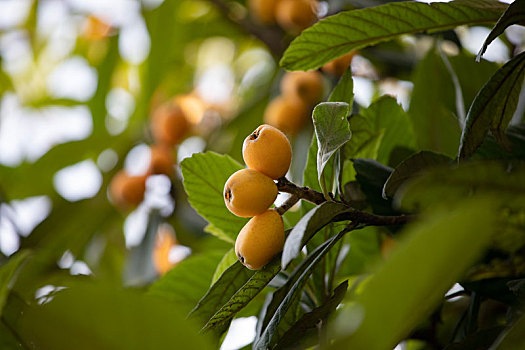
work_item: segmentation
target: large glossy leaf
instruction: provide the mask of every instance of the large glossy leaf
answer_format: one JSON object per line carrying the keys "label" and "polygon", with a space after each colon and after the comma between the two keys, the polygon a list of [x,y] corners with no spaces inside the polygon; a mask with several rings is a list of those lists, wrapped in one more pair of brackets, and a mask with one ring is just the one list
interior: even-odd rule
{"label": "large glossy leaf", "polygon": [[348,253],[344,254],[344,258],[339,268],[338,275],[343,276],[348,276],[362,274],[370,271],[371,268],[380,256],[380,246],[378,236],[380,232],[378,227],[369,226],[362,229],[349,232],[346,236],[344,241],[346,248],[342,249],[348,249]]}
{"label": "large glossy leaf", "polygon": [[[169,301],[179,304],[181,309],[186,313],[190,311],[198,302],[201,297],[207,292],[210,285],[210,281],[218,263],[224,254],[220,252],[208,252],[204,254],[192,256],[184,260],[172,269],[160,279],[150,286],[149,293],[155,296],[161,297]],[[216,304],[210,307],[215,308]]]}
{"label": "large glossy leaf", "polygon": [[287,238],[284,246],[281,265],[284,270],[292,260],[298,257],[303,247],[312,237],[316,233],[322,228],[328,224],[338,215],[353,209],[343,204],[329,201],[327,201],[309,211],[298,223],[291,231]]}
{"label": "large glossy leaf", "polygon": [[317,264],[321,261],[330,250],[343,236],[347,232],[344,230],[334,236],[322,244],[307,257],[304,261],[304,268],[301,268],[298,275],[289,291],[284,298],[266,326],[257,341],[252,348],[256,349],[267,349],[271,343],[278,326],[295,300],[306,283],[308,278],[312,273]]}
{"label": "large glossy leaf", "polygon": [[[248,219],[237,217],[228,210],[224,202],[223,195],[224,185],[229,177],[235,172],[243,168],[242,166],[227,155],[221,155],[211,152],[204,153],[195,153],[192,157],[184,159],[181,163],[182,174],[184,178],[183,183],[188,196],[188,200],[194,209],[216,229],[221,231],[232,240],[229,242],[234,242],[240,229],[244,226]],[[223,237],[219,234],[219,238]]]}
{"label": "large glossy leaf", "polygon": [[29,251],[18,251],[15,255],[11,257],[7,263],[0,267],[0,316],[2,315],[2,311],[13,283],[13,278],[17,277],[15,274],[16,272],[27,257],[29,255]]}
{"label": "large glossy leaf", "polygon": [[228,268],[234,264],[235,264],[238,259],[235,253],[235,252],[234,248],[231,248],[223,257],[217,266],[215,271],[213,275],[211,285],[213,285],[219,278]]}
{"label": "large glossy leaf", "polygon": [[221,307],[226,304],[235,293],[254,275],[254,271],[249,270],[238,261],[226,269],[219,278],[207,291],[190,313],[191,317],[197,318],[201,321],[202,325],[206,324]]}
{"label": "large glossy leaf", "polygon": [[343,311],[337,317],[334,330],[339,338],[332,348],[343,349],[353,348],[360,349],[384,349],[393,348],[415,327],[430,314],[450,287],[478,257],[489,242],[494,226],[495,211],[490,198],[480,197],[440,211],[434,211],[422,217],[421,221],[406,229],[405,238],[391,256],[386,264],[382,265],[357,295],[345,299]]}
{"label": "large glossy leaf", "polygon": [[416,176],[423,170],[433,166],[451,163],[452,159],[443,155],[428,151],[421,151],[411,156],[400,163],[394,170],[388,178],[383,187],[383,198],[393,197],[398,188],[406,181]]}
{"label": "large glossy leaf", "polygon": [[238,290],[235,293],[213,316],[206,324],[203,328],[204,331],[210,330],[222,325],[223,325],[230,320],[254,298],[280,271],[280,261],[279,257],[276,257],[262,269],[255,272],[245,284]]}
{"label": "large glossy leaf", "polygon": [[340,175],[340,182],[343,186],[350,182],[355,180],[355,172],[352,159],[357,158],[364,158],[375,159],[383,136],[380,130],[374,129],[371,121],[361,115],[354,114],[350,117],[349,121],[352,132],[352,138],[344,146],[341,151],[342,163],[342,172]]}
{"label": "large glossy leaf", "polygon": [[468,111],[466,125],[462,134],[458,155],[460,159],[465,159],[470,157],[482,143],[489,130],[491,130],[498,143],[504,147],[510,150],[510,145],[505,135],[505,131],[516,109],[523,82],[525,71],[525,53],[521,53],[508,62],[495,73],[479,92]]}
{"label": "large glossy leaf", "polygon": [[343,102],[327,102],[318,104],[313,111],[313,121],[318,144],[317,163],[317,167],[318,179],[325,195],[331,190],[331,181],[324,176],[324,169],[337,150],[345,144],[351,137],[351,133],[347,117],[349,105]]}
{"label": "large glossy leaf", "polygon": [[508,7],[498,21],[486,39],[481,48],[479,52],[477,57],[478,61],[485,52],[489,44],[505,31],[505,29],[511,25],[525,22],[525,1],[521,0],[517,0],[512,3]]}
{"label": "large glossy leaf", "polygon": [[454,83],[442,59],[435,49],[431,49],[419,63],[413,73],[412,80],[414,84],[408,113],[411,119],[419,150],[429,150],[452,157],[456,156],[461,132],[460,125],[456,115],[456,101]]}
{"label": "large glossy leaf", "polygon": [[463,25],[469,25],[496,22],[499,17],[505,9],[505,5],[495,1],[477,0],[427,4],[418,2],[405,2],[388,4],[375,7],[343,12],[333,16],[328,17],[302,32],[290,45],[280,62],[281,66],[288,70],[305,70],[317,68],[329,61],[350,51],[390,40],[400,35],[430,31],[441,31]]}
{"label": "large glossy leaf", "polygon": [[[263,314],[260,319],[257,327],[258,331],[255,342],[257,342],[266,328],[283,301],[290,292],[300,277],[309,267],[314,255],[310,254],[307,258],[303,259],[288,277],[285,283],[271,295],[271,298],[265,307]],[[311,251],[316,253],[323,248],[317,247]],[[320,246],[326,243],[325,242],[321,242]],[[278,332],[279,328],[274,331]],[[282,323],[285,320],[281,320]]]}
{"label": "large glossy leaf", "polygon": [[[464,49],[457,55],[447,57],[453,71],[458,78],[464,105],[465,112],[471,104],[478,92],[489,79],[500,67],[497,63],[489,61],[483,60],[474,64],[473,63],[475,56]],[[441,54],[445,54],[442,51]]]}
{"label": "large glossy leaf", "polygon": [[313,332],[318,333],[318,325],[320,321],[325,322],[330,314],[334,312],[336,308],[344,298],[348,287],[348,281],[345,281],[335,288],[332,296],[324,303],[320,306],[305,314],[296,322],[294,326],[285,333],[276,346],[278,348],[286,348],[292,346],[297,346],[297,343],[303,343],[304,339],[308,332]]}
{"label": "large glossy leaf", "polygon": [[512,151],[510,153],[502,148],[496,141],[493,136],[489,134],[485,139],[483,143],[473,156],[472,159],[514,159],[525,160],[525,124],[520,124],[516,125],[510,125],[506,131],[506,136],[510,143]]}
{"label": "large glossy leaf", "polygon": [[22,302],[16,302],[10,299],[7,305],[4,317],[10,329],[14,330],[23,343],[39,349],[122,349],[171,348],[175,345],[185,349],[197,348],[202,349],[212,349],[205,336],[198,335],[196,326],[186,319],[176,304],[134,291],[117,289],[113,287],[95,285],[91,283],[78,283],[49,297],[46,303],[39,305],[27,305]]}
{"label": "large glossy leaf", "polygon": [[361,114],[370,124],[376,135],[381,134],[381,141],[377,150],[377,161],[384,164],[388,164],[391,152],[396,147],[402,147],[410,149],[414,149],[415,145],[414,135],[408,114],[402,108],[392,96],[382,96],[366,109],[362,110]]}

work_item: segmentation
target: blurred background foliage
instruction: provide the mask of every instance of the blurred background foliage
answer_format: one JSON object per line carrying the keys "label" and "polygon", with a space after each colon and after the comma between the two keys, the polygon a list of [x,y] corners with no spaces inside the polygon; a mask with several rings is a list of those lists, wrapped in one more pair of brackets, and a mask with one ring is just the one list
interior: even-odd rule
{"label": "blurred background foliage", "polygon": [[[208,225],[188,203],[182,183],[182,172],[177,164],[171,177],[155,174],[147,179],[144,200],[137,208],[121,209],[114,205],[107,191],[113,177],[122,169],[134,176],[145,175],[150,159],[149,145],[155,144],[149,124],[153,113],[162,103],[177,97],[190,119],[190,133],[170,153],[177,163],[197,152],[210,151],[228,155],[240,163],[243,138],[262,122],[267,102],[279,95],[282,72],[277,62],[295,35],[275,25],[263,26],[250,17],[245,1],[163,0],[84,1],[80,0],[6,0],[0,2],[0,259],[4,264],[1,269],[0,305],[4,305],[0,330],[2,344],[11,349],[21,342],[45,342],[51,348],[62,348],[57,332],[71,332],[79,348],[144,348],[147,343],[159,347],[182,340],[181,348],[197,347],[192,332],[183,317],[191,310],[221,273],[236,260],[227,237],[217,238],[218,231]],[[426,35],[409,35],[359,51],[352,59],[356,119],[353,141],[355,158],[380,158],[381,163],[393,167],[412,153],[413,139],[389,154],[379,150],[379,140],[397,137],[386,133],[380,110],[396,111],[396,118],[413,122],[418,147],[456,157],[461,133],[456,117],[463,115],[484,83],[508,59],[525,45],[524,28],[513,26],[490,46],[484,60],[475,66],[471,63],[490,29],[479,26]],[[382,229],[370,227],[346,238],[352,247],[336,281],[366,273],[379,254]],[[294,160],[289,178],[315,188],[314,180],[302,178],[313,130],[309,124],[292,137]],[[350,9],[382,4],[390,1],[320,1],[320,17]],[[236,317],[256,316],[264,301],[268,288]],[[49,303],[47,312],[30,307],[34,304],[46,304],[64,287],[78,286],[57,303]],[[475,156],[501,154],[501,150],[490,137]],[[324,98],[328,95],[339,77],[323,74]],[[155,343],[156,333],[171,334],[174,330],[185,337],[163,338],[166,343]],[[288,212],[286,217],[288,228],[298,221],[302,212]],[[520,124],[525,105],[519,104],[512,125]],[[131,319],[138,322],[136,329],[118,328]],[[148,287],[174,266],[170,278]],[[105,320],[93,319],[100,311],[113,315]],[[160,295],[173,304],[168,307],[156,299]],[[362,116],[371,123],[358,130]],[[125,341],[114,344],[108,332]],[[116,293],[123,287],[133,287],[137,290]],[[458,87],[462,93],[462,102],[456,100]],[[450,115],[450,120],[443,122],[442,115]],[[355,180],[355,171],[348,180]]]}

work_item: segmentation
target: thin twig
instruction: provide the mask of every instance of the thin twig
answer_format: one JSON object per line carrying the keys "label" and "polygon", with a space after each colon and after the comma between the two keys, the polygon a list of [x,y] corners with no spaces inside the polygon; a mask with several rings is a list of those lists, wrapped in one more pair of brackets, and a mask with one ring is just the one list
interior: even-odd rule
{"label": "thin twig", "polygon": [[211,3],[214,4],[219,11],[231,22],[239,27],[245,32],[256,37],[266,45],[273,55],[280,58],[285,50],[286,46],[283,40],[284,36],[284,32],[277,27],[259,26],[247,17],[234,16],[230,10],[230,7],[222,0],[207,0]]}
{"label": "thin twig", "polygon": [[[371,226],[380,226],[403,225],[410,221],[414,220],[415,216],[411,215],[388,216],[376,215],[355,209],[349,208],[349,210],[337,216],[333,221],[344,221],[349,220],[353,222],[359,223]],[[318,205],[328,200],[323,195],[323,194],[308,187],[301,187],[294,184],[284,177],[278,179],[277,184],[278,190],[281,192],[289,193],[296,197],[313,203]]]}

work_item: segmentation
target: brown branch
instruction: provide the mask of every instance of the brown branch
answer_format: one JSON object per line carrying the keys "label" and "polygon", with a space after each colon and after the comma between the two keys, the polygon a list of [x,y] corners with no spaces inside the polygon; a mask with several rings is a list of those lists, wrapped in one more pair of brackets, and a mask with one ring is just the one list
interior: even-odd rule
{"label": "brown branch", "polygon": [[[400,225],[404,224],[415,219],[414,215],[387,216],[377,215],[353,209],[349,207],[349,211],[337,216],[333,221],[344,221],[349,220],[353,222],[373,226],[383,226]],[[292,194],[292,198],[294,197],[308,201],[318,205],[326,201],[327,201],[323,194],[308,187],[301,187],[291,182],[283,176],[277,182],[278,191]]]}
{"label": "brown branch", "polygon": [[297,203],[300,199],[300,198],[292,194],[280,207],[275,208],[276,211],[281,215],[282,215]]}
{"label": "brown branch", "polygon": [[318,205],[326,201],[326,200],[323,194],[307,187],[300,187],[290,181],[284,177],[278,179],[277,186],[279,191],[282,192],[289,193],[299,198],[313,203]]}
{"label": "brown branch", "polygon": [[357,222],[369,226],[385,226],[402,225],[414,220],[416,216],[412,215],[386,216],[372,214],[354,209],[351,210],[335,217],[334,221],[344,221],[349,220],[353,222]]}
{"label": "brown branch", "polygon": [[286,47],[283,38],[285,37],[285,33],[277,27],[260,26],[255,23],[248,17],[235,16],[230,9],[227,3],[222,0],[207,0],[211,3],[214,4],[219,11],[231,22],[241,28],[245,32],[256,37],[266,45],[273,55],[279,58],[281,57]]}

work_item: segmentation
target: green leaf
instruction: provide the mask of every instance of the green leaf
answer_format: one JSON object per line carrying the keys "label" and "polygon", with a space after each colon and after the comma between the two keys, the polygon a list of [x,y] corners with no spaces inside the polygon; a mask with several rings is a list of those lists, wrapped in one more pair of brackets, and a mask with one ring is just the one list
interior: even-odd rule
{"label": "green leaf", "polygon": [[306,283],[308,278],[312,273],[317,265],[337,242],[341,239],[346,232],[345,229],[338,234],[329,239],[308,255],[308,257],[304,260],[305,268],[301,271],[299,276],[282,301],[269,322],[267,327],[262,331],[261,335],[253,347],[255,349],[267,349],[281,321],[286,314],[289,308],[293,303]]}
{"label": "green leaf", "polygon": [[436,49],[431,49],[419,63],[414,71],[412,79],[414,84],[408,113],[411,119],[415,136],[417,140],[418,150],[429,150],[452,157],[456,157],[461,132],[460,125],[456,115],[456,101],[454,83],[441,57],[436,53]]}
{"label": "green leaf", "polygon": [[523,82],[525,71],[525,53],[521,53],[508,62],[495,73],[479,92],[468,111],[466,125],[461,136],[461,143],[459,148],[458,157],[461,159],[467,159],[473,154],[482,143],[489,129],[500,145],[506,149],[510,149],[509,141],[507,139],[504,132],[516,109]]}
{"label": "green leaf", "polygon": [[189,315],[193,318],[197,318],[201,321],[203,325],[207,323],[219,309],[229,301],[233,295],[235,295],[255,273],[254,271],[249,270],[238,261],[237,261],[223,272],[219,278],[209,289],[203,297],[199,300],[197,305],[193,309]]}
{"label": "green leaf", "polygon": [[342,168],[342,173],[340,173],[340,182],[343,186],[350,182],[355,180],[355,172],[352,159],[357,158],[366,158],[375,159],[380,145],[383,135],[379,130],[374,130],[371,121],[360,115],[355,114],[350,117],[349,121],[352,132],[352,138],[344,146],[341,151],[341,156],[343,161]]}
{"label": "green leaf", "polygon": [[459,81],[464,102],[464,107],[466,111],[469,107],[479,91],[490,78],[500,67],[497,63],[483,60],[474,64],[473,61],[476,57],[464,49],[457,55],[448,57],[448,58],[453,70]]}
{"label": "green leaf", "polygon": [[347,103],[350,110],[352,106],[354,94],[353,93],[353,83],[351,67],[348,67],[331,93],[328,99],[329,102],[343,102]]}
{"label": "green leaf", "polygon": [[42,305],[26,305],[21,302],[15,303],[9,300],[4,317],[9,325],[24,343],[40,349],[145,349],[149,348],[160,349],[172,348],[174,344],[183,349],[197,348],[202,349],[211,349],[211,345],[206,337],[198,334],[197,329],[193,323],[185,319],[177,305],[131,290],[122,290],[107,286],[103,286],[86,283],[76,283],[64,290],[57,292]]}
{"label": "green leaf", "polygon": [[472,159],[512,159],[525,160],[525,124],[519,124],[517,125],[511,125],[507,128],[506,133],[507,138],[511,144],[512,151],[510,153],[502,148],[495,140],[493,136],[489,134],[485,139],[483,143],[473,156]]}
{"label": "green leaf", "polygon": [[352,134],[352,139],[343,146],[343,158],[347,160],[355,158],[366,158],[375,159],[379,148],[383,134],[378,130],[374,129],[372,121],[361,115],[354,114],[349,118],[350,127]]}
{"label": "green leaf", "polygon": [[360,188],[365,195],[372,208],[373,212],[380,215],[397,215],[400,214],[393,209],[391,199],[384,199],[382,196],[382,190],[386,181],[393,171],[393,169],[371,159],[354,159],[353,162],[356,173],[356,180],[359,182]]}
{"label": "green leaf", "polygon": [[[316,136],[314,132],[312,139],[308,152],[307,163],[304,171],[303,178],[303,185],[308,187],[317,191],[321,191],[321,187],[318,178],[317,165],[318,143]],[[313,204],[309,203],[302,203],[308,206],[313,207]],[[329,170],[328,168],[324,171],[326,172]]]}
{"label": "green leaf", "polygon": [[294,326],[287,331],[280,340],[277,345],[278,348],[296,347],[297,343],[301,343],[309,331],[319,332],[317,328],[320,321],[326,321],[329,315],[334,312],[336,308],[342,301],[346,293],[348,286],[348,281],[345,281],[335,288],[332,296],[322,305],[305,314],[296,322]]}
{"label": "green leaf", "polygon": [[418,210],[440,203],[452,203],[474,194],[492,194],[498,197],[498,202],[508,206],[514,206],[518,208],[524,208],[525,198],[525,166],[516,166],[510,171],[505,164],[493,161],[487,162],[469,162],[453,168],[446,166],[437,167],[416,178],[398,190],[395,196],[395,201],[410,211]]}
{"label": "green leaf", "polygon": [[394,347],[431,313],[451,286],[479,256],[487,245],[493,232],[495,212],[491,197],[479,197],[440,211],[434,211],[422,217],[419,222],[407,228],[399,246],[390,257],[387,263],[379,267],[371,279],[367,281],[357,295],[347,298],[335,324],[335,336],[340,339],[332,347],[338,349],[389,349]]}
{"label": "green leaf", "polygon": [[[264,316],[260,318],[258,326],[258,333],[255,341],[256,343],[268,325],[274,315],[279,308],[283,301],[290,292],[302,274],[309,268],[311,261],[315,256],[311,253],[308,258],[302,260],[297,267],[295,267],[293,271],[283,285],[273,293],[272,293],[270,302],[265,307],[264,312]],[[318,252],[321,248],[317,247],[311,250],[313,251]],[[326,242],[321,242],[320,245],[322,245]]]}
{"label": "green leaf", "polygon": [[0,267],[0,316],[2,315],[2,311],[7,299],[7,297],[13,284],[13,279],[16,278],[15,273],[28,256],[30,254],[29,251],[19,251],[8,260],[8,262]]}
{"label": "green leaf", "polygon": [[202,295],[204,295],[208,290],[212,276],[218,263],[223,256],[222,252],[209,252],[205,254],[191,256],[181,262],[174,267],[160,279],[151,285],[149,292],[150,294],[164,298],[172,302],[176,302],[185,313],[189,312],[192,307],[196,305]]}
{"label": "green leaf", "polygon": [[370,124],[376,135],[381,133],[382,137],[377,152],[377,161],[384,164],[388,164],[391,152],[396,147],[403,147],[411,149],[415,148],[414,135],[408,114],[402,108],[393,97],[385,95],[381,97],[373,103],[366,109],[362,110],[361,114]]}
{"label": "green leaf", "polygon": [[477,56],[477,60],[479,61],[485,52],[488,45],[500,35],[504,32],[506,28],[513,24],[522,23],[525,21],[525,0],[517,0],[510,4],[498,21],[492,30],[489,34],[482,46]]}
{"label": "green leaf", "polygon": [[[184,159],[181,163],[184,187],[188,195],[188,200],[194,209],[215,228],[211,232],[221,231],[231,239],[230,242],[235,241],[238,233],[249,219],[237,217],[228,210],[224,202],[223,195],[224,185],[229,177],[235,172],[243,168],[240,164],[227,155],[222,155],[212,152],[196,153],[192,157]],[[219,234],[218,238],[224,237]]]}
{"label": "green leaf", "polygon": [[227,234],[222,230],[216,227],[212,224],[209,224],[204,227],[204,232],[210,233],[212,235],[220,239],[233,245],[235,244],[235,240],[233,236],[232,238],[231,235]]}
{"label": "green leaf", "polygon": [[353,50],[390,40],[404,34],[410,34],[428,31],[441,31],[463,25],[469,25],[496,22],[507,6],[494,1],[472,0],[470,1],[459,1],[448,3],[439,3],[427,4],[416,2],[407,2],[393,3],[380,6],[350,11],[346,11],[322,20],[302,32],[291,44],[281,60],[280,65],[288,70],[305,70],[318,68],[329,61]]}
{"label": "green leaf", "polygon": [[217,267],[212,278],[212,282],[211,283],[212,285],[217,281],[224,271],[234,264],[238,259],[235,253],[234,247],[225,254],[217,266]]}
{"label": "green leaf", "polygon": [[18,339],[16,337],[11,330],[9,330],[5,323],[0,323],[0,348],[4,350],[14,350],[25,349]]}
{"label": "green leaf", "polygon": [[204,332],[224,324],[231,319],[254,298],[257,294],[261,292],[266,285],[280,272],[280,258],[279,256],[275,258],[263,268],[255,272],[245,284],[231,297],[229,301],[220,308],[206,324],[203,328]]}
{"label": "green leaf", "polygon": [[318,104],[314,109],[313,114],[313,121],[318,144],[317,165],[318,180],[326,197],[331,189],[332,181],[326,181],[334,179],[327,179],[324,175],[324,169],[336,151],[346,143],[351,137],[351,133],[349,124],[346,118],[349,107],[348,103],[340,102],[327,102]]}
{"label": "green leaf", "polygon": [[377,227],[370,226],[362,229],[350,232],[345,238],[345,242],[349,250],[340,266],[338,274],[342,276],[348,276],[362,274],[368,272],[375,262],[380,256],[380,247],[378,238],[379,232],[379,228]]}
{"label": "green leaf", "polygon": [[328,201],[317,206],[308,212],[297,224],[291,231],[286,240],[283,251],[281,265],[284,270],[292,260],[298,257],[303,247],[312,237],[315,233],[328,224],[338,215],[353,210],[344,204]]}
{"label": "green leaf", "polygon": [[406,159],[399,164],[390,175],[384,185],[383,190],[383,198],[393,197],[398,188],[405,182],[415,177],[427,168],[452,162],[452,159],[446,156],[429,151],[422,151],[415,154]]}

